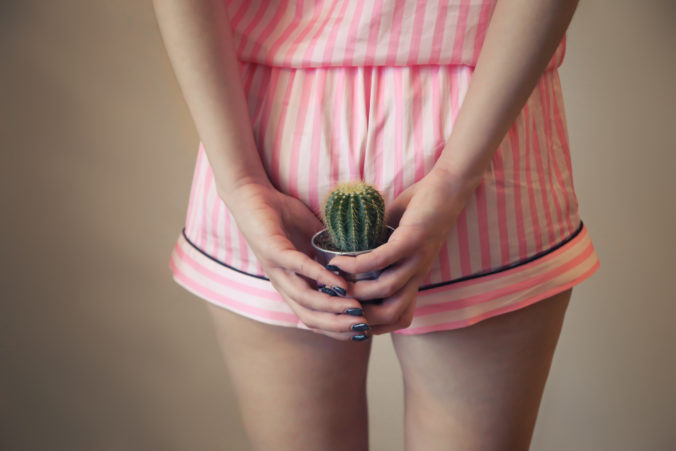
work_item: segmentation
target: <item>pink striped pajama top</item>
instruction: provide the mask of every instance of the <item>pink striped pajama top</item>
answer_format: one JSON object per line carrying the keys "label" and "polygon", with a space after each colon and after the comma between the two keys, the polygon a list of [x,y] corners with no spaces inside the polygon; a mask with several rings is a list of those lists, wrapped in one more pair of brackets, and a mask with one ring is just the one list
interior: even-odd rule
{"label": "pink striped pajama top", "polygon": [[[379,188],[387,204],[432,169],[451,133],[474,70],[496,0],[225,0],[233,34],[258,153],[274,186],[304,202],[319,216],[321,199],[339,181],[361,179]],[[412,325],[392,333],[415,334],[458,328],[532,304],[582,282],[596,271],[600,263],[585,225],[581,222],[572,176],[566,121],[558,69],[566,53],[564,37],[528,100],[498,148],[480,184],[467,203],[420,288]],[[172,279],[198,297],[242,315],[269,324],[306,328],[271,284],[222,200],[218,196],[203,143],[199,142],[185,225],[170,255]]]}

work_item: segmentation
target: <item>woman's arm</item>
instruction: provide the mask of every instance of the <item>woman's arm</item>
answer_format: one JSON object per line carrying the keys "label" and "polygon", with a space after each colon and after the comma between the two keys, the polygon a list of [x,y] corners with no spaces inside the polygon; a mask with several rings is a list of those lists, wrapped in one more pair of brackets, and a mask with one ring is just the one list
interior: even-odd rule
{"label": "woman's arm", "polygon": [[486,36],[471,82],[452,132],[440,157],[433,168],[425,177],[402,192],[388,207],[388,223],[396,227],[388,242],[367,253],[353,257],[337,256],[331,262],[347,272],[358,273],[384,268],[397,263],[393,268],[385,270],[377,280],[350,283],[348,293],[359,300],[384,299],[381,305],[364,304],[364,310],[374,335],[408,327],[414,315],[419,286],[430,269],[450,231],[470,196],[481,182],[485,170],[502,140],[529,97],[560,42],[576,8],[577,0],[498,0]]}
{"label": "woman's arm", "polygon": [[[268,178],[256,148],[232,37],[223,0],[152,0],[168,54],[213,169],[217,193],[233,214],[238,226],[275,289],[307,328],[336,339],[347,340],[362,332],[351,330],[352,325],[367,321],[361,312],[360,304],[356,299],[334,297],[311,286],[308,280],[346,290],[346,282],[307,254],[311,253],[310,237],[323,226],[313,212],[302,201],[277,191]],[[358,316],[350,315],[347,311],[358,312]]]}
{"label": "woman's arm", "polygon": [[577,6],[578,0],[498,0],[496,4],[470,84],[452,132],[440,157],[433,169],[448,185],[448,192],[456,201],[457,208],[462,209],[468,198],[481,182],[484,172],[498,147],[532,92],[562,39]]}
{"label": "woman's arm", "polygon": [[228,194],[239,187],[252,182],[272,187],[257,152],[233,42],[232,32],[222,0],[203,0],[197,1],[175,0],[152,0],[162,37],[172,65],[212,167],[217,191],[226,204],[230,201]]}

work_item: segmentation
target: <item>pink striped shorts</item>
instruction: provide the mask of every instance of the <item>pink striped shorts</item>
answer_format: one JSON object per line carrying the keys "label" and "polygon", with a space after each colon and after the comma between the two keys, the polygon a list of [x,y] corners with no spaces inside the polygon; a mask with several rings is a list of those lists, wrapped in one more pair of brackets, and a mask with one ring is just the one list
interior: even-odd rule
{"label": "pink striped shorts", "polygon": [[[409,327],[392,333],[411,335],[465,327],[484,319],[519,309],[579,284],[595,272],[600,264],[587,230],[580,217],[573,182],[564,108],[558,69],[546,70],[498,149],[478,187],[466,205],[419,290],[414,319]],[[271,180],[281,191],[300,199],[319,215],[320,200],[339,181],[361,179],[379,188],[387,204],[431,170],[451,133],[473,73],[473,67],[460,65],[374,66],[299,68],[279,67],[239,61],[258,153]],[[169,259],[174,281],[200,298],[249,318],[273,325],[307,328],[273,287],[222,200],[218,197],[204,146],[199,143],[186,220]]]}

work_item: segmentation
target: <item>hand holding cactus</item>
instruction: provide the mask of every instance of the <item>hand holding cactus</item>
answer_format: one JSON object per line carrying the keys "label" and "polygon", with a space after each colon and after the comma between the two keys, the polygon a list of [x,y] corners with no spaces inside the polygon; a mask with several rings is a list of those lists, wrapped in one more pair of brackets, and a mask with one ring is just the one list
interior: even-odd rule
{"label": "hand holding cactus", "polygon": [[348,284],[348,295],[363,300],[380,298],[385,300],[379,305],[363,304],[364,314],[371,326],[371,333],[377,335],[408,327],[412,321],[419,286],[426,276],[438,255],[447,235],[454,226],[467,198],[467,194],[449,182],[447,173],[431,171],[425,177],[402,192],[389,207],[386,214],[387,222],[396,228],[387,242],[369,252],[352,257],[337,256],[329,262],[348,273],[361,273],[376,270],[384,270],[376,280],[363,280]]}
{"label": "hand holding cactus", "polygon": [[323,225],[312,211],[301,201],[276,190],[261,185],[249,184],[229,193],[227,203],[248,243],[272,284],[303,323],[314,331],[339,340],[350,340],[355,334],[352,325],[366,322],[362,315],[343,314],[348,310],[361,312],[361,305],[357,300],[349,298],[339,298],[315,291],[314,281],[330,286],[347,287],[344,280],[311,258],[312,248],[309,243],[309,237]]}

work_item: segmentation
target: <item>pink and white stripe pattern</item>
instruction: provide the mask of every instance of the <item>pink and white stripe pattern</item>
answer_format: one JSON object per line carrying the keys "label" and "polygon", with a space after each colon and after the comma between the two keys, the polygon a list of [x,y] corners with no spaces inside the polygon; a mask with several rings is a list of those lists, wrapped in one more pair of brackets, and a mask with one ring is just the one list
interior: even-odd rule
{"label": "pink and white stripe pattern", "polygon": [[[497,0],[341,0],[226,0],[228,18],[233,31],[237,53],[242,61],[275,66],[299,68],[334,66],[408,66],[430,64],[475,65]],[[565,49],[565,36],[548,64],[548,69],[557,68],[563,60]]]}
{"label": "pink and white stripe pattern", "polygon": [[[444,149],[474,72],[469,64],[321,66],[300,68],[240,61],[240,69],[258,153],[272,182],[278,189],[299,199],[319,214],[320,200],[339,181],[361,179],[378,187],[388,203],[430,171]],[[409,328],[394,333],[411,334],[463,327],[492,316],[517,309],[581,282],[597,270],[599,262],[586,228],[581,222],[573,182],[561,85],[556,67],[545,72],[500,145],[485,174],[482,182],[469,200],[421,286],[414,320]],[[185,227],[170,257],[174,280],[196,295],[246,316],[273,324],[304,327],[272,286],[232,216],[215,191],[212,172],[203,143],[199,144]],[[308,2],[318,8],[302,9],[302,0],[281,8],[255,9],[256,15],[236,2],[229,3],[233,20],[263,48],[266,42],[275,42],[273,56],[303,54],[306,62],[322,41],[302,47],[306,35],[333,34],[334,49],[341,49],[340,31],[328,26],[305,34],[297,27],[287,33],[259,30],[262,23],[283,23],[289,8],[297,13],[296,25],[313,17],[317,24],[337,21],[354,8],[386,8],[387,4],[415,5],[418,19],[410,23],[415,30],[428,30],[428,17],[447,17],[434,28],[439,37],[446,28],[455,29],[451,54],[442,43],[418,37],[419,49],[408,51],[439,61],[454,54],[474,58],[467,48],[478,49],[480,35],[492,6],[480,1],[466,2]],[[385,46],[378,23],[394,23],[383,15],[372,19],[375,31],[355,48],[350,62],[359,54],[377,62],[384,55],[398,55],[400,45],[390,39]],[[239,52],[252,57],[256,46],[240,42]],[[331,51],[324,50],[325,62],[334,61]],[[360,21],[349,23],[357,30],[363,29],[360,17]],[[470,11],[478,10],[477,18],[470,20]],[[463,26],[456,23],[461,17],[468,18]],[[319,8],[320,3],[334,12]],[[380,54],[383,47],[391,53]]]}
{"label": "pink and white stripe pattern", "polygon": [[[582,226],[574,237],[544,256],[520,265],[491,274],[459,281],[420,291],[416,303],[416,309],[412,323],[408,328],[393,331],[398,334],[411,335],[458,328],[469,326],[485,319],[525,307],[580,283],[594,273],[600,267],[586,227]],[[224,270],[222,264],[209,257],[188,242],[184,235],[180,235],[173,250],[170,262],[174,280],[193,294],[213,304],[227,309],[249,318],[270,324],[308,329],[268,281],[232,270]]]}

